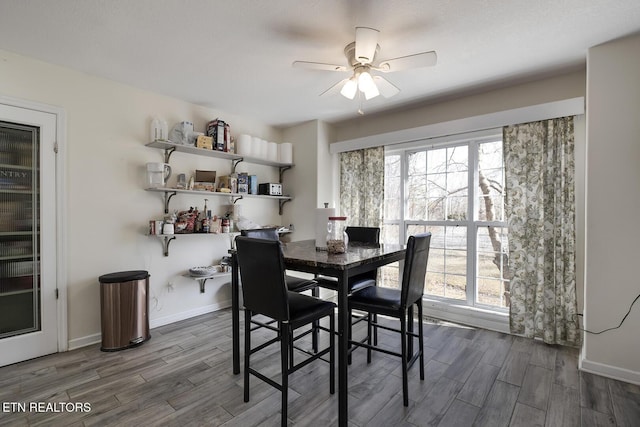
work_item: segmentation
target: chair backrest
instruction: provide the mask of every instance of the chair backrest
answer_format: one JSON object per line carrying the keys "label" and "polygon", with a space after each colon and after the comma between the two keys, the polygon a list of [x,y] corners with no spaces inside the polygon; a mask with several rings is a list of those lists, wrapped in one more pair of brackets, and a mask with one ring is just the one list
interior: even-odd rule
{"label": "chair backrest", "polygon": [[265,228],[249,229],[241,230],[241,236],[271,240],[279,240],[279,237],[275,228]]}
{"label": "chair backrest", "polygon": [[348,236],[350,242],[357,242],[379,244],[380,228],[376,227],[370,227],[348,226],[345,230]]}
{"label": "chair backrest", "polygon": [[279,321],[285,321],[289,319],[289,314],[287,290],[285,279],[285,268],[279,241],[238,236],[236,240],[237,256],[241,280],[245,308],[253,312],[264,315]]}
{"label": "chair backrest", "polygon": [[430,246],[431,232],[415,235],[409,237],[407,244],[404,266],[402,281],[401,296],[401,305],[404,309],[418,300],[423,297],[426,271]]}

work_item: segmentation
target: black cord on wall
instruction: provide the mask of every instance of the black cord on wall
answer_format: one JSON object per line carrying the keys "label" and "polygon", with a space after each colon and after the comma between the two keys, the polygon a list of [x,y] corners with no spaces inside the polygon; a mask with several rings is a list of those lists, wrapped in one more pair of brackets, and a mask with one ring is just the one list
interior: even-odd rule
{"label": "black cord on wall", "polygon": [[[613,330],[620,328],[630,313],[632,309],[632,308],[638,299],[640,299],[640,294],[638,294],[631,304],[627,312],[617,326],[605,329],[601,331],[595,332],[584,329],[581,328],[581,330],[587,333],[595,335],[601,334],[608,331]],[[578,316],[583,316],[583,314],[578,314]]]}

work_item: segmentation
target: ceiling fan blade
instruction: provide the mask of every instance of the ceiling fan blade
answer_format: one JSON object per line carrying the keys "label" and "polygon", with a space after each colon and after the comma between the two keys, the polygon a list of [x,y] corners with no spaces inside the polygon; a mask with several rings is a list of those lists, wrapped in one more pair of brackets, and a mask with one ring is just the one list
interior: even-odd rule
{"label": "ceiling fan blade", "polygon": [[376,52],[379,31],[375,29],[366,27],[356,27],[355,52],[355,58],[359,63],[366,64],[370,64],[374,59]]}
{"label": "ceiling fan blade", "polygon": [[389,98],[399,93],[400,89],[384,78],[376,75],[372,77],[381,95],[386,98]]}
{"label": "ceiling fan blade", "polygon": [[427,67],[436,65],[437,61],[437,55],[435,51],[430,51],[387,60],[380,63],[376,69],[385,72],[392,72],[415,68]]}
{"label": "ceiling fan blade", "polygon": [[319,96],[325,96],[332,95],[340,93],[340,91],[342,87],[349,79],[343,79],[332,86],[320,94]]}
{"label": "ceiling fan blade", "polygon": [[348,71],[346,66],[331,64],[313,62],[299,61],[294,61],[291,65],[295,68],[300,68],[317,70],[326,71]]}

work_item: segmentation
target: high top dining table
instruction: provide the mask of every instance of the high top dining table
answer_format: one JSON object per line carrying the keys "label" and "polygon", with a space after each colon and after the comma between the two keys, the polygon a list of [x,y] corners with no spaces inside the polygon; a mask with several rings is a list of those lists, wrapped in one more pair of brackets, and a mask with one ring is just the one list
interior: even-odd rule
{"label": "high top dining table", "polygon": [[[285,267],[290,270],[336,277],[338,281],[337,303],[338,309],[338,390],[339,408],[338,421],[340,426],[347,426],[348,420],[348,398],[347,375],[348,347],[348,327],[350,320],[348,309],[348,278],[354,275],[373,270],[390,263],[404,259],[405,253],[405,246],[384,244],[376,245],[369,244],[349,243],[347,252],[342,254],[330,254],[326,251],[316,250],[314,239],[282,244]],[[238,267],[235,251],[231,250],[232,260],[232,296],[233,374],[240,374],[240,331],[239,280]]]}

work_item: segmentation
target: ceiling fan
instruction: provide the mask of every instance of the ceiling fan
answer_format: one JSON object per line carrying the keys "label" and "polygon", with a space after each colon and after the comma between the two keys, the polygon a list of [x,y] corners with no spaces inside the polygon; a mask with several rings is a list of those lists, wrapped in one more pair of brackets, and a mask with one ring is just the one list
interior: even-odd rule
{"label": "ceiling fan", "polygon": [[335,93],[339,88],[341,94],[350,100],[361,94],[368,100],[380,95],[389,98],[399,93],[400,89],[380,75],[372,75],[371,71],[386,73],[415,68],[426,67],[436,65],[437,57],[435,50],[381,61],[377,61],[376,55],[379,51],[378,39],[379,31],[375,29],[366,27],[356,27],[356,34],[355,41],[347,45],[343,50],[348,62],[348,66],[304,61],[293,61],[293,67],[327,71],[353,71],[352,76],[339,82],[320,94],[320,96]]}

